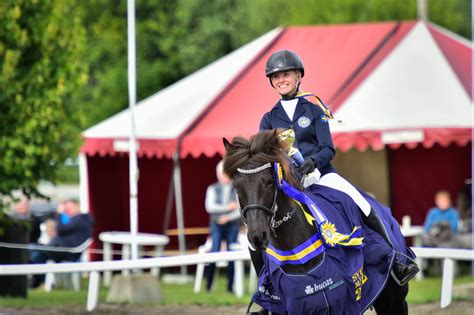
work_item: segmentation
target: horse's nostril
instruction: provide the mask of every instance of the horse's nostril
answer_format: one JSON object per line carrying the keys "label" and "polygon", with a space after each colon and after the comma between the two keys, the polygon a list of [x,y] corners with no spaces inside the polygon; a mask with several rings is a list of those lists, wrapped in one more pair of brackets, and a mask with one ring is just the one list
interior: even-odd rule
{"label": "horse's nostril", "polygon": [[255,248],[262,249],[266,248],[266,247],[268,243],[267,232],[263,231],[263,232],[256,234],[252,237],[253,245]]}

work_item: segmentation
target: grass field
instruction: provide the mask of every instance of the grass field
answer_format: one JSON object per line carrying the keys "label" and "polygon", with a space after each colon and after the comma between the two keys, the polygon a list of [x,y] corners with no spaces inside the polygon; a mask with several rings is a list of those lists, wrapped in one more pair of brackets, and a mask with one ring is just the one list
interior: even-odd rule
{"label": "grass field", "polygon": [[[214,292],[205,292],[204,290],[197,294],[193,293],[193,284],[191,283],[184,285],[177,284],[161,283],[160,285],[164,298],[160,305],[208,305],[213,306],[236,305],[246,305],[251,297],[250,293],[246,293],[243,298],[238,298],[234,295],[226,292],[226,281],[224,277],[220,277],[217,281]],[[17,308],[26,307],[44,307],[74,305],[85,305],[87,298],[87,279],[84,279],[81,291],[77,292],[70,290],[60,289],[56,289],[48,293],[41,289],[28,290],[28,299],[16,298],[0,298],[0,307],[13,307]],[[411,281],[408,299],[408,304],[418,304],[439,301],[441,288],[441,277],[434,277],[419,281]],[[455,284],[474,283],[474,278],[470,276],[463,276],[455,278]],[[100,294],[100,303],[105,303],[108,288],[101,287]]]}

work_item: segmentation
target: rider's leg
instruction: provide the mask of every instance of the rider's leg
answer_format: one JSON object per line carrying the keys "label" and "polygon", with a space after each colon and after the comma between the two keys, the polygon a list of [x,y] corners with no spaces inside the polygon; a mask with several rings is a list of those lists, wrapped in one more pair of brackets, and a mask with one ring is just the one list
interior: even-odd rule
{"label": "rider's leg", "polygon": [[[419,270],[418,266],[412,260],[407,260],[407,264],[402,264],[396,260],[392,268],[394,279],[400,286],[405,285],[408,281],[414,277]],[[375,210],[372,210],[368,216],[361,216],[365,224],[377,233],[389,244],[392,249],[394,249],[394,246],[383,223],[378,215]]]}
{"label": "rider's leg", "polygon": [[335,189],[343,192],[350,196],[352,200],[356,203],[365,216],[367,216],[370,214],[371,208],[370,204],[352,184],[337,173],[330,173],[323,175],[317,183],[317,184]]}
{"label": "rider's leg", "polygon": [[[342,177],[336,173],[329,173],[320,178],[318,184],[342,191],[349,195],[358,206],[363,214],[362,218],[365,224],[381,236],[393,250],[395,248],[382,221],[374,209],[373,210],[367,200],[362,196],[358,190]],[[408,260],[406,265],[402,264],[396,260],[393,267],[393,271],[395,279],[400,285],[406,284],[411,278],[413,278],[418,271],[418,266],[413,261]]]}

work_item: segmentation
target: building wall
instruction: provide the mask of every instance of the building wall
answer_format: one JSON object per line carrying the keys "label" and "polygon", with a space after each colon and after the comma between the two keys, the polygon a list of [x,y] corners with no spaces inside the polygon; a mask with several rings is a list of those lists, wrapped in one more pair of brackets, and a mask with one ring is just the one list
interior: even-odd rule
{"label": "building wall", "polygon": [[389,205],[390,201],[389,174],[388,169],[389,169],[386,149],[379,151],[375,151],[371,149],[361,152],[353,149],[347,152],[342,152],[337,150],[336,155],[333,161],[333,164],[340,175],[341,175],[354,185],[359,188],[375,196],[377,200],[386,205]]}

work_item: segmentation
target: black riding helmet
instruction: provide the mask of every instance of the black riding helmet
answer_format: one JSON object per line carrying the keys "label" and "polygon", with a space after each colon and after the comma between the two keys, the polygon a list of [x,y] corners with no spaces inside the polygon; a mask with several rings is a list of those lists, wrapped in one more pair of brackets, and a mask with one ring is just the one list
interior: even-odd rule
{"label": "black riding helmet", "polygon": [[268,77],[277,72],[288,70],[297,70],[301,72],[301,77],[304,77],[304,65],[302,60],[295,52],[288,50],[281,50],[272,54],[267,61],[265,69],[266,75]]}

